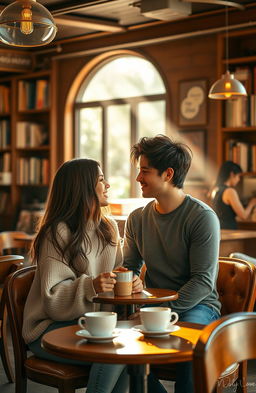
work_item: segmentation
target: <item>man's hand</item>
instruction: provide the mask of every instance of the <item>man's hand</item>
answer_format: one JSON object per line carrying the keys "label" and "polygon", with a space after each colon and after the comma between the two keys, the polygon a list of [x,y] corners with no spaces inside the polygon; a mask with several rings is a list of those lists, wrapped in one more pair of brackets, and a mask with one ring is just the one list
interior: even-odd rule
{"label": "man's hand", "polygon": [[133,284],[132,293],[137,293],[142,292],[143,288],[143,284],[141,279],[136,275],[134,275],[133,278]]}
{"label": "man's hand", "polygon": [[98,293],[112,291],[116,282],[115,277],[117,276],[112,272],[105,272],[107,273],[102,273],[93,280],[93,285],[96,293]]}

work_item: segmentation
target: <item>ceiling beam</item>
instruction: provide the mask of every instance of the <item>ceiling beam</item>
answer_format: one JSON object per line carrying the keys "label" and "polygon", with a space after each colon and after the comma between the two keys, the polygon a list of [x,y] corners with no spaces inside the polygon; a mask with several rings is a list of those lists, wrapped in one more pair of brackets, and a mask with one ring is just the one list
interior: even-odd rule
{"label": "ceiling beam", "polygon": [[110,32],[119,32],[126,31],[126,28],[122,26],[115,22],[86,17],[81,17],[68,15],[64,15],[60,16],[56,16],[55,15],[54,20],[57,25],[72,27],[77,28],[91,29],[94,30]]}
{"label": "ceiling beam", "polygon": [[91,6],[98,5],[115,1],[117,0],[96,0],[98,1],[92,0],[83,0],[81,1],[68,1],[64,3],[60,4],[54,4],[52,7],[49,3],[49,5],[47,5],[47,9],[51,12],[53,16],[56,16],[74,12],[80,12]]}

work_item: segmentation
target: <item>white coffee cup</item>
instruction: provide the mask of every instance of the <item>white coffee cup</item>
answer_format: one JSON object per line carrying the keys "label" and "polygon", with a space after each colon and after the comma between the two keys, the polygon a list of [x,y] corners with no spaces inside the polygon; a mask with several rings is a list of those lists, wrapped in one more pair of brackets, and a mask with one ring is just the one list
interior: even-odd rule
{"label": "white coffee cup", "polygon": [[112,272],[117,276],[115,277],[116,283],[114,287],[114,292],[116,296],[128,296],[132,294],[133,276],[133,271],[129,270],[125,271],[120,270],[116,270]]}
{"label": "white coffee cup", "polygon": [[101,311],[97,312],[88,312],[83,315],[85,316],[80,317],[78,321],[78,323],[82,329],[86,329],[93,336],[109,337],[113,334],[113,330],[115,329],[117,321],[117,314],[114,312],[108,312]]}
{"label": "white coffee cup", "polygon": [[175,324],[178,320],[178,314],[175,312],[171,312],[171,309],[168,307],[146,307],[140,309],[140,318],[143,325],[146,330],[151,331],[163,331],[170,325]]}

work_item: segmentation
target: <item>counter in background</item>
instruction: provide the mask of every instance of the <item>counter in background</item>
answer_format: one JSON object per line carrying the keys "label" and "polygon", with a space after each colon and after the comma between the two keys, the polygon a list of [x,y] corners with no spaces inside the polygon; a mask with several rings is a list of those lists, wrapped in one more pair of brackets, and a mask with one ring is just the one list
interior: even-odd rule
{"label": "counter in background", "polygon": [[231,253],[235,252],[239,252],[244,253],[253,257],[256,257],[256,231],[248,230],[221,230],[220,256],[227,256]]}

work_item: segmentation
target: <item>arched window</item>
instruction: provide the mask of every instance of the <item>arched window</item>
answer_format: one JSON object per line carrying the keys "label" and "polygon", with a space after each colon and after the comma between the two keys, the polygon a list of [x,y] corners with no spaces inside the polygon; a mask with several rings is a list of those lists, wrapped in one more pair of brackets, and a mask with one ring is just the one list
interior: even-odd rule
{"label": "arched window", "polygon": [[111,194],[116,198],[124,198],[137,196],[135,181],[135,170],[130,164],[130,148],[141,136],[152,136],[166,131],[166,91],[162,78],[154,66],[147,60],[138,56],[126,55],[109,60],[95,69],[86,79],[82,85],[77,96],[75,105],[76,153],[76,157],[89,157],[100,161],[103,167],[104,173],[111,186]]}

